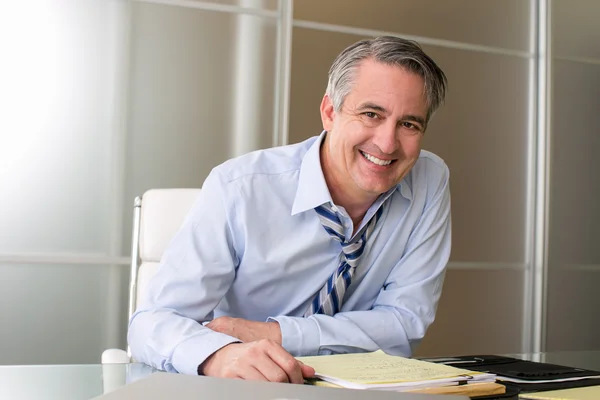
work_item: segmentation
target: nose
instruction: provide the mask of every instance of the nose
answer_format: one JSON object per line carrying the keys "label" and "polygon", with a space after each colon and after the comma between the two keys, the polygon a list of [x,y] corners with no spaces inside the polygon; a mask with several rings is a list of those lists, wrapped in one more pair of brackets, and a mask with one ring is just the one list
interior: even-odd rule
{"label": "nose", "polygon": [[378,147],[381,152],[385,154],[391,154],[397,151],[400,145],[397,136],[397,128],[396,124],[387,123],[379,125],[374,132],[372,140],[373,144]]}

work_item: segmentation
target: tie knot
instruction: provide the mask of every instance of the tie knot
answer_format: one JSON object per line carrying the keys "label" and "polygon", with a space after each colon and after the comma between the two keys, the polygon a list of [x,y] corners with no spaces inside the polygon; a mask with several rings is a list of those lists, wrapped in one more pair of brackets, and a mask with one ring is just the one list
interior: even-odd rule
{"label": "tie knot", "polygon": [[344,228],[337,214],[333,211],[329,203],[325,203],[315,208],[315,209],[324,228],[331,236],[331,237],[340,242],[344,244],[345,240]]}
{"label": "tie knot", "polygon": [[381,216],[383,207],[380,207],[371,219],[359,237],[351,242],[347,241],[345,235],[343,226],[336,212],[333,211],[329,203],[325,203],[315,208],[315,209],[324,228],[330,235],[334,239],[338,241],[342,244],[342,249],[349,262],[352,260],[357,260],[364,250],[366,238],[371,235],[380,216]]}

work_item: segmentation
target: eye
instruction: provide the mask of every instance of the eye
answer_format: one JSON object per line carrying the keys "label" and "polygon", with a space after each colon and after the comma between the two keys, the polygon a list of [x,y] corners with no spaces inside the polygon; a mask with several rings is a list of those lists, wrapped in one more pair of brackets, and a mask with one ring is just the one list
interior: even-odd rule
{"label": "eye", "polygon": [[365,112],[364,115],[368,118],[373,119],[378,118],[378,115],[374,112]]}
{"label": "eye", "polygon": [[406,121],[403,121],[401,125],[405,128],[412,130],[421,132],[422,130],[420,126],[410,122]]}

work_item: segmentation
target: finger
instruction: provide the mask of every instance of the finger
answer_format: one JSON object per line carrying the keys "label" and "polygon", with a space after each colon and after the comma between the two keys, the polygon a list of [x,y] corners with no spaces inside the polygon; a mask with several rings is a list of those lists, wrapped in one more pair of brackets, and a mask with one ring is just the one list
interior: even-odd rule
{"label": "finger", "polygon": [[255,366],[268,380],[272,382],[289,383],[290,379],[286,371],[273,360],[267,352],[263,352],[260,356],[254,358]]}
{"label": "finger", "polygon": [[286,351],[280,346],[272,342],[272,345],[267,347],[267,352],[270,357],[286,374],[290,383],[303,384],[304,381],[300,366],[297,360]]}
{"label": "finger", "polygon": [[218,331],[219,325],[215,320],[209,322],[204,326],[212,330],[217,331]]}
{"label": "finger", "polygon": [[261,381],[269,381],[269,380],[260,370],[253,366],[248,366],[248,367],[241,370],[237,372],[237,374],[238,378],[246,380]]}
{"label": "finger", "polygon": [[270,365],[262,364],[258,367],[261,373],[265,376],[268,381],[272,382],[285,383],[290,383],[289,378],[286,372],[276,364],[271,361]]}
{"label": "finger", "polygon": [[307,365],[300,361],[297,362],[299,363],[301,370],[302,376],[305,378],[310,378],[314,377],[315,373],[316,372],[314,368],[308,365]]}

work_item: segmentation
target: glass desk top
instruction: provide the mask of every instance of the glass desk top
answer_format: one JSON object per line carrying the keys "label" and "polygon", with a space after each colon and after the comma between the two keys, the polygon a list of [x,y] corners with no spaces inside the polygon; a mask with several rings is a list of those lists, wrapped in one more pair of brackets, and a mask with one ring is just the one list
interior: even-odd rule
{"label": "glass desk top", "polygon": [[[138,363],[125,364],[93,365],[44,365],[0,366],[0,399],[37,400],[41,399],[56,400],[88,400],[108,392],[126,384],[143,378],[157,371],[151,367]],[[600,371],[600,351],[572,351],[568,352],[534,353],[530,354],[504,354],[508,356],[534,361],[545,362]]]}
{"label": "glass desk top", "polygon": [[145,377],[157,371],[151,367],[138,363],[129,364],[87,365],[42,365],[0,366],[0,399],[37,400],[85,400],[94,398],[124,385]]}

